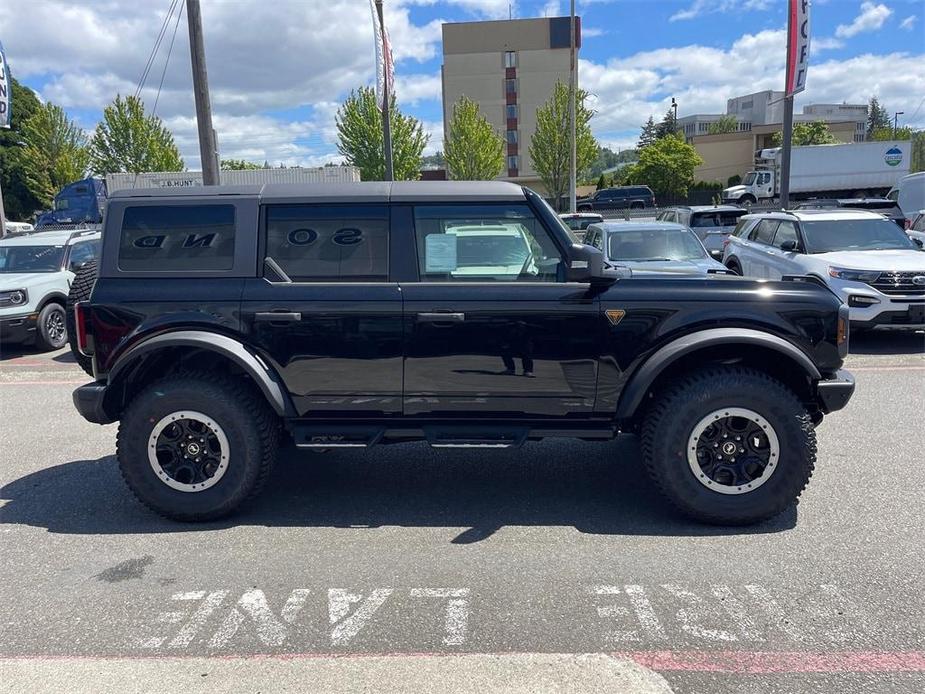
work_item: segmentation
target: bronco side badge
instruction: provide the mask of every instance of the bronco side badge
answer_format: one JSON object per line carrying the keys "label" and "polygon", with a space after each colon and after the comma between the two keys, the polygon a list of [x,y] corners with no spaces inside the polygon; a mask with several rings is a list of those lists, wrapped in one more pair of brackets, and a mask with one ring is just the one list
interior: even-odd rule
{"label": "bronco side badge", "polygon": [[619,309],[611,309],[606,311],[606,315],[610,323],[614,326],[618,325],[620,321],[621,321],[625,314],[625,310]]}

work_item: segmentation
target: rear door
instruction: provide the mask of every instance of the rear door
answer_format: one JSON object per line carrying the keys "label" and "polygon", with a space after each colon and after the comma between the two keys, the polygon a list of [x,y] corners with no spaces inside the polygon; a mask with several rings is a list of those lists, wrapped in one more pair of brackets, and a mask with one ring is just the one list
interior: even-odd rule
{"label": "rear door", "polygon": [[743,274],[748,277],[767,278],[771,276],[768,251],[773,240],[776,229],[779,222],[777,219],[762,219],[749,233],[738,254],[742,263]]}
{"label": "rear door", "polygon": [[[768,277],[772,279],[780,279],[783,275],[802,274],[797,262],[800,252],[800,240],[796,225],[793,221],[781,220],[778,225],[771,245],[765,250],[767,259]],[[787,242],[792,242],[796,245],[796,249],[787,251],[780,247]]]}
{"label": "rear door", "polygon": [[242,322],[251,339],[282,376],[299,416],[326,416],[377,417],[401,414],[402,368],[402,301],[398,283],[390,280],[390,208],[385,203],[269,204],[262,211],[258,277],[246,281],[242,305]]}
{"label": "rear door", "polygon": [[[602,324],[597,300],[585,285],[563,282],[562,249],[527,203],[418,204],[413,210],[418,282],[402,283],[406,344],[404,380],[404,414],[427,418],[454,417],[500,418],[589,417],[593,412]],[[483,228],[481,237],[472,230]],[[499,230],[493,239],[491,229]]]}

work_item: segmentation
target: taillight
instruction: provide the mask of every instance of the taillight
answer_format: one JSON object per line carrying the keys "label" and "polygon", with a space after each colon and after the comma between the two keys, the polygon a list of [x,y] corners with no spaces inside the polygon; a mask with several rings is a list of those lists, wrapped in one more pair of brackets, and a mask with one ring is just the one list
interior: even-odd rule
{"label": "taillight", "polygon": [[89,304],[86,302],[76,302],[73,307],[75,320],[76,340],[79,351],[86,356],[92,356],[92,349],[89,331]]}

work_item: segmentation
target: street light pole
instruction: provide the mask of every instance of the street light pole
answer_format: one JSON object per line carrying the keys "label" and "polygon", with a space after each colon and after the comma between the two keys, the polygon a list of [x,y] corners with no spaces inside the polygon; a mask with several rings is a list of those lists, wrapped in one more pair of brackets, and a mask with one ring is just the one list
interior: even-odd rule
{"label": "street light pole", "polygon": [[203,180],[204,185],[219,185],[219,171],[218,154],[213,126],[202,30],[200,0],[186,0],[190,42],[192,72]]}
{"label": "street light pole", "polygon": [[575,29],[575,0],[571,0],[570,7],[570,76],[569,99],[569,129],[570,151],[569,186],[569,212],[576,213],[577,161],[576,125],[576,52]]}
{"label": "street light pole", "polygon": [[901,112],[894,112],[893,138],[895,140],[897,135],[898,125],[898,115],[904,115],[904,112],[900,111]]}

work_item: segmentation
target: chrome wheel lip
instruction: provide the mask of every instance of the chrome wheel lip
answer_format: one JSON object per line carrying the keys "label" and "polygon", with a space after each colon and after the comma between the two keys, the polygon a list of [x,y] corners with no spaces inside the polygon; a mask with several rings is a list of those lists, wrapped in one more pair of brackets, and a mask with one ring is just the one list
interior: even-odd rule
{"label": "chrome wheel lip", "polygon": [[[715,410],[704,417],[695,425],[687,441],[687,461],[694,478],[705,487],[720,494],[735,495],[747,494],[754,491],[766,483],[778,468],[780,457],[780,445],[776,432],[767,419],[756,412],[746,408],[730,407]],[[761,427],[768,440],[769,448],[769,460],[763,475],[748,483],[741,485],[728,485],[719,483],[704,474],[697,457],[697,445],[700,438],[709,426],[721,419],[739,417],[755,422]]]}
{"label": "chrome wheel lip", "polygon": [[[155,424],[147,442],[147,453],[149,464],[159,480],[169,487],[178,491],[189,493],[198,493],[210,488],[219,482],[225,474],[228,467],[230,452],[229,442],[223,430],[213,419],[202,413],[194,411],[183,410],[168,414]],[[213,476],[198,484],[191,484],[179,482],[168,474],[163,468],[157,458],[156,446],[159,437],[166,427],[173,423],[183,419],[196,421],[206,426],[216,437],[220,446],[219,465]]]}

